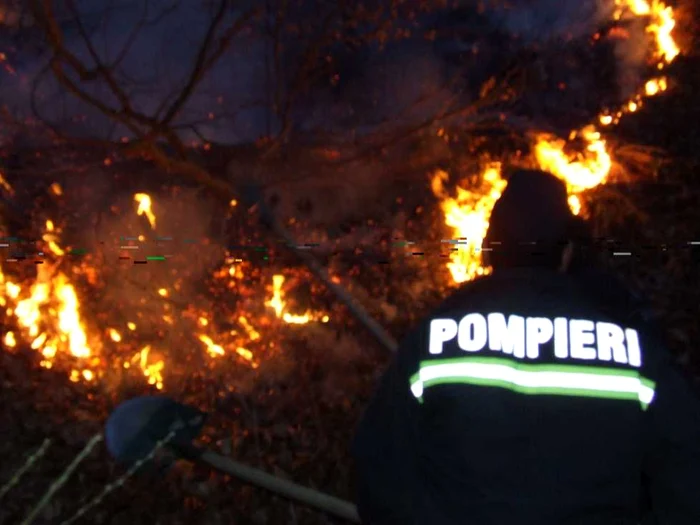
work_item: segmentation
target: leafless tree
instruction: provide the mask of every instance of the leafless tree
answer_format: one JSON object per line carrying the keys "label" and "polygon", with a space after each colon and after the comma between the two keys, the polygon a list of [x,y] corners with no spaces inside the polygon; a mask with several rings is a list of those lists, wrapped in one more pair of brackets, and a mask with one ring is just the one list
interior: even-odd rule
{"label": "leafless tree", "polygon": [[[227,196],[232,192],[229,185],[205,170],[198,163],[187,137],[197,137],[201,145],[211,143],[201,128],[221,115],[192,112],[189,103],[203,92],[215,67],[232,59],[237,47],[261,44],[265,49],[265,92],[248,104],[268,110],[267,133],[260,138],[264,155],[269,155],[300,134],[295,128],[295,118],[323,84],[333,84],[337,78],[336,56],[364,47],[377,48],[412,35],[412,23],[420,13],[435,8],[440,2],[394,0],[387,2],[269,0],[265,3],[252,1],[212,0],[198,4],[207,19],[207,26],[196,41],[196,52],[184,78],[173,80],[170,91],[153,104],[139,103],[139,95],[150,88],[137,79],[130,78],[122,64],[138,52],[134,43],[173,10],[181,7],[177,1],[166,3],[143,0],[141,16],[125,33],[118,50],[101,50],[95,36],[103,19],[119,6],[112,1],[103,12],[88,16],[76,0],[31,0],[29,4],[32,19],[44,38],[49,55],[45,69],[34,79],[33,108],[36,115],[60,137],[92,144],[108,141],[127,154],[143,156],[156,162],[171,172],[178,172]],[[403,122],[399,119],[373,123],[373,131],[364,136],[354,155],[374,152],[411,137],[446,119],[473,115],[511,95],[513,89],[507,84],[492,81],[482,91],[480,98],[467,104],[460,96],[442,97],[440,107],[418,121]],[[55,122],[44,116],[35,96],[47,75],[51,76],[69,95],[108,118],[113,129],[126,136],[101,138],[72,135],[61,122]],[[423,104],[433,94],[427,93],[416,104]],[[313,136],[313,128],[303,132]]]}

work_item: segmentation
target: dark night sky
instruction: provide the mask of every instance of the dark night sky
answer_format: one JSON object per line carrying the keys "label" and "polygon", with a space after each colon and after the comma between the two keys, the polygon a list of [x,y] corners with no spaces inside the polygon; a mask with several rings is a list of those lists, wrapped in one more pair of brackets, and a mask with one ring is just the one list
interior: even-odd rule
{"label": "dark night sky", "polygon": [[[459,40],[432,43],[419,38],[392,48],[382,56],[365,53],[349,59],[345,70],[340,71],[344,87],[340,97],[329,88],[316,90],[309,107],[300,113],[306,122],[297,122],[300,127],[330,120],[341,121],[349,106],[378,115],[394,115],[430,90],[444,83],[447,75],[445,53],[459,48],[468,49],[474,42]],[[263,106],[266,82],[265,63],[266,44],[253,30],[239,37],[197,90],[181,119],[204,121],[210,111],[220,118],[199,128],[207,138],[220,142],[249,142],[266,133],[267,114]],[[165,98],[177,92],[189,71],[210,15],[198,1],[155,0],[149,3],[148,19],[154,19],[165,7],[175,4],[179,6],[141,32],[122,64],[121,74],[138,108],[147,113],[152,112]],[[542,40],[568,32],[576,36],[590,34],[608,12],[613,0],[530,0],[519,3],[518,9],[507,11],[490,11],[477,20],[466,21],[456,14],[459,9],[426,18],[425,24],[477,24],[479,30],[492,29],[519,34],[525,41]],[[104,17],[104,0],[84,0],[78,3],[86,26],[90,29],[97,49],[103,57],[114,58],[143,14],[144,3],[128,0],[111,1],[112,7]],[[52,121],[64,121],[74,115],[89,114],[89,120],[71,124],[70,131],[103,136],[110,131],[110,123],[64,95],[47,74],[38,89],[41,113]],[[0,99],[20,114],[27,114],[32,81],[45,63],[45,58],[25,51],[14,55],[15,76],[4,73],[0,77]],[[419,118],[436,109],[451,93],[442,91],[434,102],[423,107],[420,114],[413,114],[410,118]],[[70,48],[89,63],[87,51],[74,36]],[[104,87],[95,86],[92,91],[106,100],[110,100]],[[66,26],[68,35],[76,35],[75,27]],[[238,14],[230,13],[229,21]]]}

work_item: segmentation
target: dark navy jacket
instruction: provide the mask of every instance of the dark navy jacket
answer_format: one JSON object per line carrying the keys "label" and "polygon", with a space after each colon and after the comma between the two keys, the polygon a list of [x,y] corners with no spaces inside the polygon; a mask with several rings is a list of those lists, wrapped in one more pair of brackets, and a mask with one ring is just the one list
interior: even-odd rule
{"label": "dark navy jacket", "polygon": [[404,340],[360,424],[353,447],[358,477],[357,504],[364,523],[375,525],[639,525],[700,525],[700,399],[673,361],[635,299],[606,274],[580,274],[574,277],[544,270],[518,269],[503,271],[463,286]]}

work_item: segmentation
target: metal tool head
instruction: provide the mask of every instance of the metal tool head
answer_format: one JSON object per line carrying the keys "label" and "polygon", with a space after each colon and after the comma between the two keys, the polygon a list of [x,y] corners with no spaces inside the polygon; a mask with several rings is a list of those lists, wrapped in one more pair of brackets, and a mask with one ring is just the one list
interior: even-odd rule
{"label": "metal tool head", "polygon": [[[168,449],[177,451],[191,449],[193,440],[199,435],[206,420],[206,414],[198,409],[179,403],[165,396],[143,396],[130,399],[122,403],[112,412],[105,425],[105,441],[109,452],[117,462],[129,466],[148,457],[163,439],[172,434],[166,445]],[[166,460],[164,465],[162,458],[158,466],[167,468],[174,460]]]}

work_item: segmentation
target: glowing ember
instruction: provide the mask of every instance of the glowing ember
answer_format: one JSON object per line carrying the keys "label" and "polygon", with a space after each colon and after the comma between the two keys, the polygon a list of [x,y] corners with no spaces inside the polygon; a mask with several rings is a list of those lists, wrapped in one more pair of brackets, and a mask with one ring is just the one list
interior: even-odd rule
{"label": "glowing ember", "polygon": [[142,193],[138,193],[134,195],[134,200],[138,203],[137,214],[140,216],[145,215],[152,229],[155,229],[156,225],[156,218],[152,210],[152,203],[151,198],[148,194]]}
{"label": "glowing ember", "polygon": [[206,345],[207,352],[213,357],[219,356],[223,356],[225,353],[224,349],[219,345],[215,344],[211,338],[205,335],[198,335],[199,339]]}
{"label": "glowing ember", "polygon": [[253,327],[248,321],[245,316],[239,316],[238,321],[244,328],[247,333],[248,338],[252,341],[259,340],[261,336]]}
{"label": "glowing ember", "polygon": [[15,194],[13,189],[5,179],[1,172],[0,174],[0,187],[1,187],[11,195]]}
{"label": "glowing ember", "polygon": [[12,331],[8,331],[5,335],[3,341],[3,342],[7,347],[12,348],[16,346],[16,340],[13,332]]}
{"label": "glowing ember", "polygon": [[653,96],[667,89],[667,81],[664,77],[657,79],[653,79],[646,82],[645,87],[645,92],[646,96]]}
{"label": "glowing ember", "polygon": [[252,352],[242,347],[237,347],[236,351],[240,356],[247,360],[252,360],[253,356]]}
{"label": "glowing ember", "polygon": [[159,390],[163,388],[163,379],[162,372],[165,366],[164,361],[159,359],[150,363],[149,356],[151,349],[150,345],[147,345],[131,359],[131,364],[138,364],[144,376],[147,378],[148,384],[155,386]]}
{"label": "glowing ember", "polygon": [[58,240],[58,232],[55,227],[53,221],[47,219],[46,224],[46,233],[41,237],[48,245],[50,251],[56,255],[61,256],[65,254],[64,250],[57,244]]}

